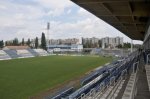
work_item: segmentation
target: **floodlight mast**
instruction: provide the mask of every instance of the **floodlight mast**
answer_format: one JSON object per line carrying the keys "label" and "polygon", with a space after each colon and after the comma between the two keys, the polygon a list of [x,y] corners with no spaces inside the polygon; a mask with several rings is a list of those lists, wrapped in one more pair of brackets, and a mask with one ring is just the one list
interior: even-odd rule
{"label": "floodlight mast", "polygon": [[51,23],[47,22],[47,51],[49,48],[49,36],[50,24]]}

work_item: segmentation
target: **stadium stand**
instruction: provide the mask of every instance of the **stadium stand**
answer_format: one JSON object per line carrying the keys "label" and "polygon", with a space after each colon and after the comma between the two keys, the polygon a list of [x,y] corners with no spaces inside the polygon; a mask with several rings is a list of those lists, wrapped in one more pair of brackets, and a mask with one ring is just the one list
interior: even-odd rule
{"label": "stadium stand", "polygon": [[72,93],[73,93],[74,89],[72,86],[71,88],[69,88],[66,90],[60,93],[54,97],[50,99],[66,99],[68,96],[69,95]]}
{"label": "stadium stand", "polygon": [[[138,68],[138,53],[136,52],[131,54],[127,57],[123,58],[122,59],[111,63],[112,64],[107,65],[102,68],[95,69],[95,71],[93,72],[84,79],[83,79],[81,83],[82,87],[81,87],[69,95],[61,97],[61,95],[58,95],[54,97],[60,96],[59,97],[58,99],[64,99],[63,97],[65,97],[65,99],[112,99],[116,99],[119,94],[120,90],[122,90],[122,87],[124,84],[126,82],[128,83],[127,86],[130,86],[131,89],[128,90],[127,87],[125,88],[127,91],[129,95],[128,96],[132,96],[133,98],[133,92],[137,92],[135,91],[137,90],[135,84],[136,86],[137,79],[136,72]],[[131,75],[129,81],[126,81],[127,80],[126,77],[128,76]],[[132,92],[128,91],[132,89]],[[121,94],[124,96],[126,96],[127,95]],[[129,85],[132,84],[132,86]],[[127,98],[129,99],[129,97]],[[124,99],[126,99],[125,97]]]}
{"label": "stadium stand", "polygon": [[132,73],[130,77],[129,81],[127,85],[124,93],[122,99],[134,99],[134,95],[136,95],[137,91],[136,87],[137,77],[137,73]]}
{"label": "stadium stand", "polygon": [[147,79],[149,90],[150,92],[150,64],[149,66],[150,60],[150,52],[149,50],[146,54],[146,63],[145,67]]}
{"label": "stadium stand", "polygon": [[[75,98],[79,99],[83,98],[81,99],[108,99],[106,98],[110,96],[108,95],[113,95],[110,93],[114,92],[119,93],[118,92],[117,90],[121,90],[118,87],[118,86],[122,86],[122,85],[124,82],[124,80],[119,81],[121,80],[119,79],[122,78],[124,73],[128,73],[123,71],[127,71],[127,67],[128,67],[130,66],[125,64],[128,62],[131,62],[131,59],[126,58],[128,59],[123,59],[123,61],[119,61],[122,63],[112,66],[111,65],[108,69],[107,67],[107,71],[102,74],[82,87],[69,96],[69,99],[75,99]],[[112,86],[113,81],[117,87],[115,87],[114,85]],[[108,89],[104,91],[102,89]],[[116,82],[121,82],[119,84]],[[113,89],[117,89],[114,91],[113,90]]]}
{"label": "stadium stand", "polygon": [[10,49],[6,48],[8,49],[5,48],[4,50],[0,50],[0,60],[10,59],[21,58],[33,57],[38,56],[45,56],[49,55],[45,50],[41,49],[29,49],[31,48],[24,49],[21,47],[20,49],[16,49],[16,46],[15,48],[13,47],[15,49]]}
{"label": "stadium stand", "polygon": [[[70,0],[72,1],[81,7],[90,12],[94,15],[111,25],[123,33],[128,36],[133,40],[139,40],[143,41],[142,49],[139,49],[138,51],[134,52],[124,60],[125,62],[126,60],[125,65],[120,65],[116,68],[109,69],[111,70],[111,71],[110,75],[109,75],[102,81],[104,86],[107,86],[104,88],[109,89],[105,92],[107,93],[111,92],[113,86],[107,87],[111,81],[110,82],[110,77],[115,76],[115,80],[116,84],[118,82],[118,78],[120,78],[120,72],[117,71],[122,71],[126,70],[127,72],[127,78],[129,79],[125,80],[125,81],[127,85],[125,88],[121,88],[122,94],[124,92],[123,97],[119,95],[120,98],[115,97],[117,98],[114,99],[119,99],[123,98],[124,99],[150,99],[150,95],[149,84],[150,60],[150,32],[150,1],[148,0]],[[87,94],[83,92],[81,97],[78,98],[81,98]],[[118,54],[117,49],[114,53],[113,51],[114,54]],[[95,99],[93,95],[92,97],[90,98]],[[96,92],[97,94],[96,90],[91,92]],[[109,97],[108,99],[113,99]],[[140,51],[143,51],[142,54]],[[90,89],[93,90],[93,88]],[[69,95],[72,96],[72,95],[73,94]],[[107,99],[107,97],[104,98]],[[143,63],[141,62],[144,61]],[[139,64],[136,63],[138,62]],[[138,65],[133,65],[136,64]],[[108,84],[105,83],[107,82]],[[74,97],[77,98],[79,97]]]}
{"label": "stadium stand", "polygon": [[106,69],[109,69],[118,64],[120,64],[118,63],[122,60],[116,60],[118,61],[113,61],[110,65],[109,63],[103,66],[101,66],[97,68],[92,72],[86,76],[81,80],[81,85],[85,85],[86,84],[100,75],[106,71],[108,70]]}
{"label": "stadium stand", "polygon": [[13,59],[21,57],[22,56],[18,55],[16,50],[11,50],[7,49],[9,50],[3,50]]}
{"label": "stadium stand", "polygon": [[149,89],[150,92],[150,65],[147,65],[145,66],[147,78]]}
{"label": "stadium stand", "polygon": [[4,60],[11,59],[11,58],[5,51],[1,50],[0,51],[0,60]]}
{"label": "stadium stand", "polygon": [[48,55],[47,51],[46,51],[42,49],[32,49],[40,55],[38,56],[47,56]]}
{"label": "stadium stand", "polygon": [[34,56],[39,56],[39,54],[33,49],[28,48],[27,50]]}
{"label": "stadium stand", "polygon": [[20,57],[21,55],[21,58],[34,57],[28,50],[24,49],[20,50],[17,50],[17,53]]}
{"label": "stadium stand", "polygon": [[[111,25],[123,33],[128,36],[133,40],[139,40],[143,41],[142,49],[138,49],[140,50],[134,52],[124,60],[125,64],[123,65],[119,65],[118,67],[110,69],[111,70],[110,75],[109,75],[102,81],[107,91],[103,95],[101,98],[99,97],[98,99],[115,99],[110,97],[109,97],[113,89],[117,89],[119,88],[114,88],[114,86],[110,86],[109,83],[111,82],[110,77],[114,76],[115,78],[115,83],[119,83],[118,78],[120,78],[120,72],[117,71],[122,71],[126,70],[127,72],[127,79],[121,81],[120,85],[117,84],[115,85],[122,86],[121,84],[123,84],[123,88],[120,87],[122,92],[122,96],[120,95],[114,98],[117,99],[150,99],[150,80],[149,76],[150,68],[150,39],[150,10],[150,1],[148,0],[124,0],[126,1],[118,0],[70,0],[72,1],[81,7],[90,12],[99,18],[103,20]],[[86,93],[82,93],[82,97],[74,97],[77,98],[81,98],[87,96]],[[136,26],[133,24],[137,24],[137,22],[142,23],[142,24],[138,24],[136,28],[133,28]],[[96,94],[93,95],[92,93],[91,99],[97,99],[94,97],[95,95]],[[117,54],[119,53],[117,50],[112,53]],[[101,89],[100,90],[101,93],[104,93]],[[95,89],[97,88],[91,88],[91,90]],[[97,93],[96,91],[92,91],[92,92]],[[138,29],[142,27],[142,30]],[[126,86],[124,86],[124,85],[128,85]],[[72,96],[72,95],[73,94],[69,95]],[[143,51],[142,53],[140,52]],[[143,63],[141,62],[144,61]],[[111,87],[106,87],[109,86]]]}
{"label": "stadium stand", "polygon": [[86,84],[100,75],[106,71],[107,67],[103,67],[102,69],[102,67],[98,69],[89,74],[83,79],[82,78],[81,84],[82,86]]}

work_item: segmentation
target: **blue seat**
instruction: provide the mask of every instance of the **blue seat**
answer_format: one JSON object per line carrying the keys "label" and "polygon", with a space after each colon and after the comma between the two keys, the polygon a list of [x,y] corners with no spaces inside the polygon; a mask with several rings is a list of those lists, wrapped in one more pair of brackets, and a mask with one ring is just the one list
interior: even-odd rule
{"label": "blue seat", "polygon": [[51,98],[52,99],[60,99],[68,97],[68,95],[70,95],[74,90],[74,88],[72,87],[62,92]]}

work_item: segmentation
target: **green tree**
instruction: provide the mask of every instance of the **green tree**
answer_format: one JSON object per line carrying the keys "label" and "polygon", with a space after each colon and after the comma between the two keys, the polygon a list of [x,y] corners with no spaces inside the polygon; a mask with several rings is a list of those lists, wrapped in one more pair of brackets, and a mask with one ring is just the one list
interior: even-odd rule
{"label": "green tree", "polygon": [[88,40],[85,44],[85,48],[89,48],[89,42]]}
{"label": "green tree", "polygon": [[24,38],[22,38],[22,43],[20,44],[24,45]]}
{"label": "green tree", "polygon": [[37,49],[39,45],[38,42],[38,37],[36,37],[35,42],[35,48]]}
{"label": "green tree", "polygon": [[45,35],[46,34],[42,33],[41,42],[41,47],[42,49],[47,50],[46,45],[46,40]]}
{"label": "green tree", "polygon": [[120,44],[116,46],[119,48],[121,48],[124,47]]}
{"label": "green tree", "polygon": [[92,44],[91,40],[88,40],[87,44],[88,43],[87,45],[89,46],[86,48],[92,48]]}
{"label": "green tree", "polygon": [[28,38],[27,44],[29,47],[31,43],[30,38]]}
{"label": "green tree", "polygon": [[4,43],[2,39],[0,42],[0,48],[3,48],[4,47]]}
{"label": "green tree", "polygon": [[19,44],[18,38],[15,38],[13,41],[13,45],[16,46],[20,45]]}
{"label": "green tree", "polygon": [[10,42],[9,41],[5,41],[5,46],[10,46]]}
{"label": "green tree", "polygon": [[129,42],[123,44],[125,45],[122,47],[127,48],[131,48],[131,43],[127,43]]}
{"label": "green tree", "polygon": [[84,45],[84,38],[82,36],[82,45]]}

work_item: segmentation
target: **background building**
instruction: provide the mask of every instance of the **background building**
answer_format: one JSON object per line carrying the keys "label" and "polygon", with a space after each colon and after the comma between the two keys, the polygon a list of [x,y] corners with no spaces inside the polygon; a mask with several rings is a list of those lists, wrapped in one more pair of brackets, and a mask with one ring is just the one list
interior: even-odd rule
{"label": "background building", "polygon": [[49,52],[82,52],[83,48],[83,45],[79,44],[74,44],[70,45],[49,45],[48,48]]}
{"label": "background building", "polygon": [[85,49],[86,48],[92,48],[99,47],[99,43],[100,39],[98,38],[93,37],[91,38],[82,38],[82,43]]}
{"label": "background building", "polygon": [[98,47],[107,48],[115,48],[119,45],[122,45],[123,47],[123,37],[113,37],[115,38],[106,37],[101,39],[93,37],[91,38],[82,38],[82,43],[85,49],[86,48],[100,48]]}
{"label": "background building", "polygon": [[69,39],[50,39],[49,42],[50,45],[63,45],[61,44],[68,45],[75,44],[79,44],[79,39],[75,38],[70,38],[72,39],[67,38]]}
{"label": "background building", "polygon": [[70,38],[66,39],[51,39],[49,40],[49,44],[48,48],[49,52],[81,52],[83,49],[83,45],[79,44],[79,39],[75,38]]}
{"label": "background building", "polygon": [[101,39],[102,44],[102,48],[115,48],[119,45],[122,45],[123,47],[123,37],[118,37],[112,38],[106,37]]}

